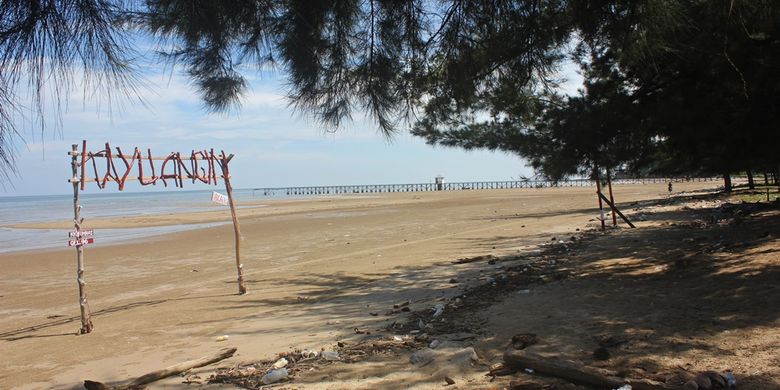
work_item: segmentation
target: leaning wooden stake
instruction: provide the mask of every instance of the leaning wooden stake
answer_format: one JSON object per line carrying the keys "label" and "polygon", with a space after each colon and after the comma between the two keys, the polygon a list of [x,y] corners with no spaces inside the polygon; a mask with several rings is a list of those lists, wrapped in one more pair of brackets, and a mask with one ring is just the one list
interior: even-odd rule
{"label": "leaning wooden stake", "polygon": [[[611,177],[611,173],[609,168],[607,166],[606,171],[607,179],[609,194],[610,203],[614,205],[614,200],[612,188]],[[617,226],[617,218],[616,214],[613,210],[612,214],[613,226]]]}
{"label": "leaning wooden stake", "polygon": [[234,156],[233,154],[226,157],[223,150],[222,154],[222,158],[219,160],[222,171],[228,197],[234,229],[235,240],[236,263],[238,278],[239,295],[246,294],[247,290],[243,274],[243,265],[240,259],[240,245],[241,235],[233,197],[228,164]]}
{"label": "leaning wooden stake", "polygon": [[598,368],[589,367],[569,361],[563,361],[540,356],[532,353],[520,350],[509,350],[504,355],[504,362],[507,366],[519,369],[531,369],[541,374],[561,378],[579,384],[609,389],[616,389],[628,383],[634,390],[663,390],[674,388],[662,383],[644,379],[619,378],[615,372]]}
{"label": "leaning wooden stake", "polygon": [[236,352],[236,347],[223,350],[216,354],[185,362],[156,371],[144,375],[135,379],[117,384],[109,385],[99,382],[84,380],[84,387],[89,390],[130,390],[143,389],[145,385],[171,376],[177,375],[192,369],[209,365],[230,357]]}
{"label": "leaning wooden stake", "polygon": [[[77,259],[77,280],[79,291],[79,300],[81,320],[82,325],[79,331],[80,335],[90,333],[93,329],[89,307],[86,294],[86,283],[84,277],[84,262],[83,245],[76,245]],[[80,216],[79,193],[79,181],[73,181],[74,199],[74,226],[76,231],[80,231],[83,220]],[[75,179],[78,175],[79,164],[78,159],[78,144],[72,144],[72,172]],[[85,153],[84,149],[81,154]]]}
{"label": "leaning wooden stake", "polygon": [[620,211],[615,205],[600,192],[599,191],[598,195],[602,200],[610,206],[613,212],[618,214],[631,228],[635,228],[635,225],[621,212]]}

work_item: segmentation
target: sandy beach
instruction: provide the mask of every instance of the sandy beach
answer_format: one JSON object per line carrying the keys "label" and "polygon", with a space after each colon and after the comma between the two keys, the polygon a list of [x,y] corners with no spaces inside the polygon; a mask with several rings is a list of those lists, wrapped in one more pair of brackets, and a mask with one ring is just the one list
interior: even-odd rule
{"label": "sandy beach", "polygon": [[[239,209],[243,257],[250,294],[236,296],[233,232],[230,224],[154,237],[117,245],[85,248],[87,289],[95,330],[89,335],[74,336],[79,327],[74,249],[0,254],[0,352],[0,389],[79,389],[83,380],[119,381],[230,346],[238,347],[238,353],[220,366],[273,358],[277,353],[296,348],[326,349],[355,334],[354,328],[384,328],[391,319],[382,314],[395,303],[410,300],[414,311],[432,307],[438,299],[449,299],[461,293],[469,284],[450,284],[451,278],[465,279],[460,268],[450,266],[454,259],[488,254],[503,256],[531,250],[555,237],[574,234],[598,217],[594,188],[495,190],[382,194],[371,196],[268,201],[261,207]],[[408,371],[405,378],[418,377],[415,383],[389,375],[400,367],[387,363],[381,370],[364,367],[349,374],[330,371],[323,377],[315,375],[296,384],[295,388],[396,388],[400,387],[439,388],[441,380],[428,373]],[[91,220],[84,224],[93,229],[230,221],[229,211]],[[615,197],[620,205],[666,197],[666,185],[616,185]],[[155,383],[150,388],[199,388],[176,377]],[[714,183],[678,183],[676,192],[712,187]],[[39,228],[67,226],[67,222],[24,225]],[[350,386],[333,380],[340,379],[356,380]],[[219,335],[229,335],[227,342],[214,341]],[[475,382],[465,388],[490,385]]]}

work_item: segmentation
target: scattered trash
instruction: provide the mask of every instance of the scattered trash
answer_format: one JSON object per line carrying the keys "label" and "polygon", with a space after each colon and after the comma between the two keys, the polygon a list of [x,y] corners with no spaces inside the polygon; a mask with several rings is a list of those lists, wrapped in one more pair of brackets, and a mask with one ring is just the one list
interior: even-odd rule
{"label": "scattered trash", "polygon": [[529,294],[530,292],[530,290],[528,289],[522,289],[517,291],[519,292],[517,293],[522,294]]}
{"label": "scattered trash", "polygon": [[691,390],[709,390],[714,389],[729,388],[733,389],[736,388],[736,380],[730,371],[726,371],[724,375],[722,375],[714,371],[706,371],[701,373],[685,384],[684,388]]}
{"label": "scattered trash", "polygon": [[393,307],[394,308],[396,309],[408,306],[408,305],[412,302],[408,300],[399,304],[394,304]]}
{"label": "scattered trash", "polygon": [[731,371],[726,371],[723,376],[727,383],[728,388],[732,389],[736,389],[736,386],[737,382],[735,377]]}
{"label": "scattered trash", "polygon": [[275,383],[288,377],[289,374],[286,368],[272,370],[266,373],[261,379],[264,385]]}
{"label": "scattered trash", "polygon": [[447,384],[448,385],[452,385],[456,383],[455,380],[454,380],[448,376],[445,376],[444,379]]}
{"label": "scattered trash", "polygon": [[301,354],[304,359],[309,358],[315,358],[319,355],[317,351],[307,350],[303,350],[301,353]]}
{"label": "scattered trash", "polygon": [[538,339],[537,335],[532,333],[520,333],[522,334],[517,334],[512,337],[511,344],[514,349],[524,349],[528,347],[537,343]]}
{"label": "scattered trash", "polygon": [[529,374],[533,374],[534,372],[534,370],[530,368],[525,368],[524,371]]}
{"label": "scattered trash", "polygon": [[321,354],[322,358],[328,361],[334,361],[339,360],[339,353],[335,351],[323,351]]}
{"label": "scattered trash", "polygon": [[226,341],[230,338],[229,337],[228,335],[223,335],[216,337],[215,341],[219,342]]}
{"label": "scattered trash", "polygon": [[433,350],[428,348],[420,350],[413,353],[410,357],[409,362],[418,367],[422,367],[430,363],[435,359],[435,355]]}
{"label": "scattered trash", "polygon": [[442,315],[445,307],[445,305],[441,303],[439,303],[434,306],[434,311],[433,317],[438,317]]}
{"label": "scattered trash", "polygon": [[516,372],[515,369],[506,365],[502,362],[493,364],[489,367],[489,371],[488,375],[495,376],[503,376],[510,375]]}
{"label": "scattered trash", "polygon": [[618,388],[614,389],[615,390],[632,390],[632,386],[628,384],[626,384]]}
{"label": "scattered trash", "polygon": [[280,369],[286,367],[289,362],[288,361],[286,358],[281,358],[275,362],[272,366],[272,369]]}
{"label": "scattered trash", "polygon": [[402,342],[403,340],[403,338],[401,336],[395,335],[393,337],[394,342],[395,341]]}

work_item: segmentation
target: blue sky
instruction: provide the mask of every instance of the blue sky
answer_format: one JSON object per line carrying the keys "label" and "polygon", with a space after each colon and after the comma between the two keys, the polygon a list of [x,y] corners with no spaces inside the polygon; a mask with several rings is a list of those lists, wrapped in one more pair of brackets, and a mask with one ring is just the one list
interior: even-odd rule
{"label": "blue sky", "polygon": [[[197,95],[183,75],[161,68],[146,71],[147,86],[143,94],[146,105],[126,100],[110,108],[101,97],[84,99],[81,90],[75,88],[69,96],[61,124],[57,130],[48,130],[43,134],[28,127],[23,130],[24,142],[17,142],[18,175],[0,190],[0,196],[66,194],[73,190],[66,180],[70,175],[70,160],[66,154],[72,144],[87,140],[89,150],[99,150],[106,141],[125,150],[150,148],[157,156],[177,151],[188,154],[192,149],[216,148],[236,155],[230,165],[234,188],[247,188],[322,185],[432,182],[436,175],[443,175],[448,182],[463,181],[512,180],[532,172],[519,157],[500,152],[472,151],[428,146],[420,139],[403,132],[389,140],[379,134],[371,120],[359,118],[335,132],[327,132],[311,119],[289,108],[283,96],[282,72],[263,72],[249,82],[251,86],[240,110],[229,115],[207,113]],[[565,87],[566,91],[575,91],[581,79],[570,67],[561,75],[569,79]],[[140,191],[141,187],[134,183],[126,186],[125,191]],[[54,115],[47,115],[47,124],[57,123]],[[184,189],[206,189],[195,184]],[[102,191],[117,191],[114,186]],[[97,192],[95,186],[86,192]]]}

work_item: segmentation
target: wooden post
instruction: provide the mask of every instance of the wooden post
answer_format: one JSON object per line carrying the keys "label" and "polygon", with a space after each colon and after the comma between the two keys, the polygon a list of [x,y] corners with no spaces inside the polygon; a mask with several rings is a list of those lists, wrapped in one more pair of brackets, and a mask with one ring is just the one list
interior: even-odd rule
{"label": "wooden post", "polygon": [[[93,329],[86,293],[86,283],[84,279],[84,264],[83,245],[76,245],[77,259],[77,281],[79,289],[79,300],[81,321],[82,325],[79,331],[80,335],[90,333]],[[74,200],[74,226],[76,231],[80,231],[83,220],[80,216],[79,193],[79,188],[80,184],[78,180],[73,180]],[[78,158],[78,145],[73,143],[71,156],[72,158],[72,167],[73,179],[78,178],[79,167]],[[82,156],[86,151],[82,150]]]}
{"label": "wooden post", "polygon": [[[605,230],[605,225],[603,207],[602,200],[600,196],[597,196],[598,200],[599,208],[600,212],[601,228],[602,231]],[[597,194],[600,195],[601,193],[601,188],[600,177],[597,164],[596,166],[595,164],[594,169],[595,177],[597,189]]]}
{"label": "wooden post", "polygon": [[[612,190],[611,175],[610,170],[607,166],[606,170],[608,187],[609,192],[610,204],[614,204],[613,192]],[[612,214],[613,224],[613,226],[617,226],[617,217],[615,212],[614,211],[610,214]]]}
{"label": "wooden post", "polygon": [[223,151],[220,160],[220,163],[222,170],[231,212],[232,219],[234,228],[235,240],[236,264],[238,277],[238,290],[239,295],[246,294],[247,291],[245,281],[243,275],[243,265],[240,260],[240,243],[241,237],[239,223],[237,218],[230,180],[230,176],[228,164],[234,155],[232,154],[226,157]]}

